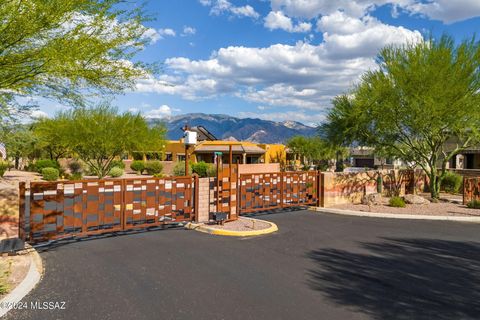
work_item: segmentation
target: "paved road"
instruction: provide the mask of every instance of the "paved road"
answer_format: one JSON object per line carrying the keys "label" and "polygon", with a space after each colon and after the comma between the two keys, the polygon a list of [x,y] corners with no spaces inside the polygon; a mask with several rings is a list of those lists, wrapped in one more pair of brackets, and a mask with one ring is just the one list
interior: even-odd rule
{"label": "paved road", "polygon": [[66,310],[54,311],[41,310],[11,311],[6,319],[301,319],[480,319],[480,225],[456,223],[379,219],[339,216],[298,211],[268,215],[260,218],[276,222],[280,231],[273,235],[244,239],[215,236],[179,229],[150,232],[69,244],[42,253],[46,269],[45,277],[36,289],[24,299],[28,302],[37,301],[65,302]]}

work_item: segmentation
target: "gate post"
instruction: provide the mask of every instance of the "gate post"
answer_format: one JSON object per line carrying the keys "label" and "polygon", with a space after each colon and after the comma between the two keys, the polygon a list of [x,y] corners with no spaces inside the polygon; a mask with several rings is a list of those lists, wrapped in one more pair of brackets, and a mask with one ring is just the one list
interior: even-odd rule
{"label": "gate post", "polygon": [[320,207],[321,205],[321,193],[322,195],[321,189],[322,185],[321,180],[321,172],[322,171],[318,170],[316,172],[316,182],[317,195],[316,193],[317,199],[317,207]]}
{"label": "gate post", "polygon": [[25,242],[26,238],[25,227],[26,223],[25,218],[26,220],[25,207],[25,199],[26,183],[24,182],[19,182],[19,220],[18,237],[21,241]]}
{"label": "gate post", "polygon": [[282,170],[280,173],[280,205],[283,210],[284,204],[284,173]]}
{"label": "gate post", "polygon": [[199,194],[200,190],[199,181],[199,176],[195,174],[193,177],[194,183],[194,221],[198,223],[199,221]]}

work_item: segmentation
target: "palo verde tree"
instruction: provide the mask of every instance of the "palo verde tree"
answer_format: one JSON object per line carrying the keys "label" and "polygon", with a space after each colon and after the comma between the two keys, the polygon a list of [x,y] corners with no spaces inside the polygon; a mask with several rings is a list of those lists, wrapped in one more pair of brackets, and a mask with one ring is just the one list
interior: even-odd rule
{"label": "palo verde tree", "polygon": [[130,152],[152,150],[163,152],[165,145],[165,138],[166,131],[163,125],[159,124],[149,127],[146,121],[139,113],[135,114],[129,112],[119,113],[117,109],[106,104],[104,104],[91,108],[78,108],[58,113],[52,121],[58,120],[65,124],[61,127],[68,149],[86,163],[99,178],[105,177],[111,168],[111,164],[114,159]]}
{"label": "palo verde tree", "polygon": [[32,129],[37,141],[37,146],[47,153],[51,160],[55,160],[57,161],[68,154],[69,150],[68,132],[65,126],[69,125],[69,120],[62,115],[58,115],[54,120],[46,117],[42,117],[36,120],[32,125]]}
{"label": "palo verde tree", "polygon": [[287,141],[287,146],[291,151],[293,153],[299,156],[302,164],[308,164],[317,163],[320,161],[328,161],[334,159],[336,156],[337,152],[344,154],[343,148],[332,145],[334,144],[327,143],[327,141],[318,136],[311,137],[301,136],[294,136]]}
{"label": "palo verde tree", "polygon": [[438,198],[442,179],[445,177],[447,164],[450,159],[465,149],[480,142],[480,45],[475,39],[464,41],[457,45],[451,37],[445,36],[437,40],[431,39],[415,44],[408,44],[400,47],[390,46],[382,49],[378,57],[379,70],[367,72],[350,94],[336,97],[326,122],[321,128],[324,135],[333,141],[357,144],[375,147],[377,151],[418,165],[424,170],[430,179],[431,198]]}
{"label": "palo verde tree", "polygon": [[131,58],[148,43],[152,32],[141,24],[146,20],[141,8],[131,9],[121,0],[7,0],[0,3],[0,116],[4,118],[16,113],[20,107],[16,98],[20,96],[36,96],[58,100],[76,105],[84,105],[91,93],[116,93],[133,86],[138,76],[144,76],[146,71],[153,71],[151,67],[141,63],[131,63]]}

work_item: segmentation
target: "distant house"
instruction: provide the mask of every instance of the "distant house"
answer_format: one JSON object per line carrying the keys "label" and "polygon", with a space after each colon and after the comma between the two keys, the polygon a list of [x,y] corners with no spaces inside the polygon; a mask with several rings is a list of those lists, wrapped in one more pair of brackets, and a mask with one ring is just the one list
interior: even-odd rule
{"label": "distant house", "polygon": [[374,148],[368,147],[357,147],[350,149],[350,164],[352,167],[363,168],[373,168],[371,169],[384,168],[386,169],[391,168],[397,168],[403,166],[404,164],[401,160],[382,157],[375,155]]}
{"label": "distant house", "polygon": [[[447,167],[451,169],[480,169],[480,145],[479,145],[464,150],[455,156],[450,159]],[[462,142],[457,138],[453,138],[445,143],[444,148],[445,152],[450,152],[455,149],[459,144],[460,146]]]}

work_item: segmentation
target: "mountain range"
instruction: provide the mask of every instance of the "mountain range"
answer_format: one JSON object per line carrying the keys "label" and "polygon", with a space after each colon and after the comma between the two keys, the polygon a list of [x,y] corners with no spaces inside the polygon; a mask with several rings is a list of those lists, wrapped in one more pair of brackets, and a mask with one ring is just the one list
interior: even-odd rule
{"label": "mountain range", "polygon": [[168,128],[167,138],[173,140],[177,140],[181,138],[183,134],[182,128],[186,123],[190,126],[203,126],[214,135],[217,139],[224,140],[233,140],[250,141],[260,143],[284,143],[293,136],[298,135],[311,136],[315,134],[316,129],[298,122],[292,121],[277,122],[267,120],[248,118],[237,118],[232,116],[220,114],[191,113],[182,115],[174,116],[164,120]]}

